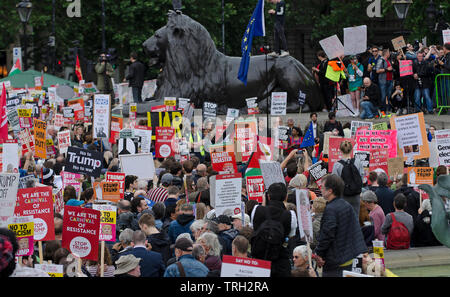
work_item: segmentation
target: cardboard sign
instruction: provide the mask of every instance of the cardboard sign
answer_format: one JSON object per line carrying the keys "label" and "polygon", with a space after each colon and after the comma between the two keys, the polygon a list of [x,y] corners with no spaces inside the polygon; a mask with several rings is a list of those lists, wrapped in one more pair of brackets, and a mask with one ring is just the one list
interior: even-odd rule
{"label": "cardboard sign", "polygon": [[83,121],[84,119],[85,113],[84,108],[85,110],[84,102],[83,98],[73,98],[75,99],[68,100],[68,106],[72,107],[74,112],[74,119],[77,121]]}
{"label": "cardboard sign", "polygon": [[42,270],[47,273],[50,277],[63,277],[64,275],[64,265],[51,264],[47,264],[43,263],[45,264],[35,264],[34,267],[38,269]]}
{"label": "cardboard sign", "polygon": [[73,254],[81,258],[94,261],[98,261],[98,248],[100,224],[100,211],[92,209],[70,206],[66,205],[64,210],[63,221],[62,247],[68,249]]}
{"label": "cardboard sign", "polygon": [[249,201],[250,200],[255,200],[259,202],[257,203],[262,203],[265,189],[264,184],[263,177],[261,176],[247,176],[246,179],[246,188]]}
{"label": "cardboard sign", "polygon": [[[169,111],[165,112],[155,112],[147,113],[148,126],[152,128],[154,132],[157,127],[170,127],[175,129],[175,134],[179,137],[181,137],[181,125],[183,121],[183,117],[181,111]],[[152,135],[152,140],[156,140],[156,135]]]}
{"label": "cardboard sign", "polygon": [[369,130],[372,130],[373,126],[373,123],[371,122],[355,121],[351,121],[351,136],[352,138],[355,137],[356,132],[359,128],[366,127],[368,131]]}
{"label": "cardboard sign", "polygon": [[121,198],[121,187],[119,182],[101,182],[102,196],[102,200],[107,200],[113,202],[119,202]]}
{"label": "cardboard sign", "polygon": [[269,261],[262,260],[250,258],[244,258],[236,257],[228,255],[223,255],[222,262],[221,273],[220,277],[270,277],[271,267],[271,262]]}
{"label": "cardboard sign", "polygon": [[342,153],[339,148],[340,148],[341,143],[344,141],[350,141],[354,147],[355,140],[351,138],[344,138],[338,137],[340,138],[330,138],[329,141],[328,165],[328,172],[332,172],[335,163],[342,159],[343,154]]}
{"label": "cardboard sign", "polygon": [[217,115],[217,105],[216,103],[208,102],[204,102],[203,107],[203,120],[205,120],[209,118],[215,119]]}
{"label": "cardboard sign", "polygon": [[8,220],[8,229],[12,231],[16,236],[18,245],[18,249],[15,255],[16,257],[29,256],[34,253],[34,227],[33,216],[26,216],[22,217],[13,217]]}
{"label": "cardboard sign", "polygon": [[259,109],[258,105],[256,101],[257,101],[257,97],[253,97],[251,98],[247,98],[246,100],[248,111],[248,115],[259,114]]}
{"label": "cardboard sign", "polygon": [[298,226],[300,234],[300,238],[304,238],[307,237],[309,242],[311,242],[313,238],[313,231],[312,218],[310,210],[311,205],[308,196],[308,190],[302,190],[296,189],[296,205],[298,220]]}
{"label": "cardboard sign", "polygon": [[265,188],[267,189],[274,183],[282,183],[286,184],[281,168],[280,163],[274,161],[270,161],[258,160],[263,178]]}
{"label": "cardboard sign", "polygon": [[141,150],[139,151],[142,153],[150,153],[151,149],[152,133],[152,129],[151,127],[141,126],[135,126],[134,131],[135,138],[136,137],[140,137],[140,142],[139,140]]}
{"label": "cardboard sign", "polygon": [[413,61],[411,60],[400,60],[399,63],[399,67],[400,77],[408,76],[409,75],[413,75]]}
{"label": "cardboard sign", "polygon": [[326,54],[329,60],[345,55],[345,49],[341,42],[337,36],[338,35],[334,35],[319,41],[319,43]]}
{"label": "cardboard sign", "polygon": [[175,132],[173,128],[167,127],[156,127],[156,132],[155,153],[155,157],[158,158],[166,158],[170,156],[174,156],[175,152],[172,148],[172,142],[174,135]]}
{"label": "cardboard sign", "polygon": [[7,219],[13,216],[16,204],[18,186],[19,184],[19,173],[1,173],[0,176],[0,227],[7,227]]}
{"label": "cardboard sign", "polygon": [[366,24],[361,26],[349,27],[343,29],[344,33],[344,51],[345,55],[354,55],[366,52],[367,48],[367,28]]}
{"label": "cardboard sign", "polygon": [[153,155],[151,153],[147,154],[123,155],[119,155],[120,165],[122,170],[121,171],[127,175],[135,175],[142,179],[153,179],[155,174],[155,168],[153,159]]}
{"label": "cardboard sign", "polygon": [[397,135],[398,155],[404,157],[404,160],[411,159],[421,159],[430,157],[430,153],[425,126],[425,123],[423,113],[412,114],[398,117],[396,116],[390,118],[391,129],[397,130]]}
{"label": "cardboard sign", "polygon": [[213,170],[220,172],[236,173],[238,171],[237,168],[236,159],[234,153],[235,152],[230,152],[225,151],[221,152],[211,152],[211,162]]}
{"label": "cardboard sign", "polygon": [[435,132],[436,146],[438,155],[439,165],[450,166],[450,130],[437,130]]}
{"label": "cardboard sign", "polygon": [[175,97],[164,97],[164,105],[169,106],[176,107],[177,103],[177,98]]}
{"label": "cardboard sign", "polygon": [[386,122],[383,122],[374,124],[373,123],[372,130],[388,130],[388,126]]}
{"label": "cardboard sign", "polygon": [[79,148],[71,145],[68,149],[67,157],[65,161],[65,171],[71,172],[75,172],[88,175],[94,177],[99,177],[101,173],[103,156],[101,152],[87,150]]}
{"label": "cardboard sign", "polygon": [[13,140],[8,140],[7,142],[3,143],[3,147],[1,155],[2,155],[2,172],[4,172],[17,173],[19,168],[19,147],[17,142]]}
{"label": "cardboard sign", "polygon": [[397,157],[397,130],[358,130],[355,135],[356,143],[356,151],[361,151],[385,150],[389,150],[389,158],[393,158]]}
{"label": "cardboard sign", "polygon": [[388,165],[387,161],[388,159],[389,151],[384,149],[377,149],[379,150],[375,150],[371,151],[371,156],[369,166],[369,171],[375,171],[376,169],[380,169],[384,171],[387,175],[388,173]]}
{"label": "cardboard sign", "polygon": [[287,92],[272,92],[271,97],[271,108],[270,106],[271,111],[271,115],[275,116],[278,115],[286,115],[287,99]]}
{"label": "cardboard sign", "polygon": [[395,51],[399,51],[398,50],[403,48],[406,47],[406,44],[403,36],[399,36],[399,37],[392,39],[392,43]]}
{"label": "cardboard sign", "polygon": [[35,156],[39,158],[45,159],[47,158],[47,154],[46,149],[47,151],[46,138],[46,130],[47,124],[46,122],[35,119],[34,120],[34,128],[35,150]]}
{"label": "cardboard sign", "polygon": [[58,142],[59,152],[63,154],[66,153],[67,153],[68,147],[71,146],[71,135],[70,130],[65,130],[57,133]]}
{"label": "cardboard sign", "polygon": [[100,223],[100,227],[99,234],[100,234],[99,241],[111,241],[116,242],[116,227],[117,207],[112,205],[97,204],[93,204],[93,209],[101,212]]}
{"label": "cardboard sign", "polygon": [[429,167],[408,167],[408,184],[413,185],[415,185],[428,184],[433,186],[433,176],[434,172],[433,168]]}
{"label": "cardboard sign", "polygon": [[403,175],[404,171],[404,165],[403,158],[401,157],[397,157],[395,158],[388,158],[387,162],[388,168],[388,175],[391,177],[396,177],[399,175]]}
{"label": "cardboard sign", "polygon": [[24,216],[33,216],[34,220],[34,241],[47,241],[55,239],[53,209],[53,200],[52,187],[37,187],[33,188],[19,189],[17,193],[17,199],[14,214],[19,217]]}
{"label": "cardboard sign", "polygon": [[93,125],[93,138],[101,139],[102,138],[107,138],[109,134],[110,124],[110,95],[100,94],[94,94],[94,105],[93,112],[94,116]]}
{"label": "cardboard sign", "polygon": [[211,185],[210,190],[212,199],[211,204],[215,209],[216,216],[224,214],[231,216],[241,213],[241,197],[242,181],[242,177],[240,173],[232,174],[217,175],[210,177]]}

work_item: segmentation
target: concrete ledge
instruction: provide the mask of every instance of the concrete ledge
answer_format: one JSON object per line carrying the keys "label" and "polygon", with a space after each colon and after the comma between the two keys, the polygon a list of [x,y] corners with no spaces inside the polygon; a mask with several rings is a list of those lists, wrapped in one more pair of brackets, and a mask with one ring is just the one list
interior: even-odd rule
{"label": "concrete ledge", "polygon": [[413,267],[429,266],[440,265],[450,265],[450,249],[444,246],[438,246],[432,247],[411,248],[407,250],[385,250],[385,264],[388,269],[404,268]]}

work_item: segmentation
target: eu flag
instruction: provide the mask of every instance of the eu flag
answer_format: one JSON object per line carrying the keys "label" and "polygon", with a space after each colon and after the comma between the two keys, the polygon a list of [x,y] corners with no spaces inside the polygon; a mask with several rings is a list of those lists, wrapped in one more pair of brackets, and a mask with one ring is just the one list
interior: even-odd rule
{"label": "eu flag", "polygon": [[310,125],[304,137],[300,146],[300,148],[304,148],[306,147],[313,146],[315,145],[313,129],[313,125],[311,121],[310,124]]}
{"label": "eu flag", "polygon": [[238,74],[238,79],[247,85],[247,75],[249,67],[252,45],[252,41],[254,36],[265,36],[264,8],[264,0],[258,0],[258,3],[255,9],[248,25],[244,34],[241,44],[242,57]]}

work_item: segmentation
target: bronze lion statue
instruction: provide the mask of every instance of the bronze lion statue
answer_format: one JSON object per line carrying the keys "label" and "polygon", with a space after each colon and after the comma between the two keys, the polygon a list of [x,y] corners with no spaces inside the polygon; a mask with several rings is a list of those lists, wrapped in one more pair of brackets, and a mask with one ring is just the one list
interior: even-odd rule
{"label": "bronze lion statue", "polygon": [[214,102],[218,104],[218,114],[226,113],[226,107],[246,110],[246,98],[257,97],[257,101],[261,111],[265,111],[267,107],[266,102],[272,92],[287,92],[288,96],[287,112],[298,112],[300,107],[298,99],[300,94],[306,94],[306,102],[303,111],[314,111],[321,110],[323,106],[322,96],[318,86],[309,70],[301,63],[291,56],[274,57],[263,55],[252,56],[249,69],[247,86],[237,79],[241,58],[227,56],[218,51],[209,33],[202,25],[186,15],[170,11],[168,15],[168,21],[167,25],[157,30],[154,35],[144,42],[143,46],[146,54],[150,59],[150,65],[162,68],[157,80],[157,89],[153,98],[159,101],[167,97],[175,97],[190,98],[197,108],[201,108],[204,101]]}

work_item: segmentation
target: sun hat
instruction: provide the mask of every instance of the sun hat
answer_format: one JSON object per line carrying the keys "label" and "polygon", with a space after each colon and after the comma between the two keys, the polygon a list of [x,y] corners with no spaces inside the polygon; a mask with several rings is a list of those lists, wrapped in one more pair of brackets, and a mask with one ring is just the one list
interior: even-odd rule
{"label": "sun hat", "polygon": [[127,273],[131,271],[136,268],[141,260],[141,258],[137,258],[133,255],[130,254],[122,256],[115,262],[117,266],[117,267],[115,271],[114,270],[114,275],[123,274]]}

